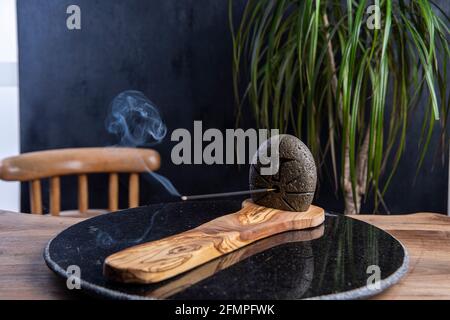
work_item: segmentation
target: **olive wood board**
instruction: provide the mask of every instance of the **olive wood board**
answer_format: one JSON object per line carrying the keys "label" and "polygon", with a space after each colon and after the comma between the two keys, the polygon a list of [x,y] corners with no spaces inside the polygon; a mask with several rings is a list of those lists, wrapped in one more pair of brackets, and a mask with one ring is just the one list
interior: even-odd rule
{"label": "olive wood board", "polygon": [[249,200],[244,200],[242,209],[234,213],[222,216],[185,232],[154,241],[137,245],[112,254],[105,259],[103,272],[106,277],[112,280],[125,283],[155,283],[175,276],[199,266],[214,259],[234,251],[256,241],[285,231],[298,230],[315,227],[323,223],[325,218],[325,214],[322,208],[312,205],[304,212],[296,212],[267,208],[256,204]]}

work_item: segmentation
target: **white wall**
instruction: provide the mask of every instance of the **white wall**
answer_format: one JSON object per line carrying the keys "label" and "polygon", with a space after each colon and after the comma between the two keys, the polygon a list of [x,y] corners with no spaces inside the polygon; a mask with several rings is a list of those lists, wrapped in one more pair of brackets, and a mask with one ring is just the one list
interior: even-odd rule
{"label": "white wall", "polygon": [[[18,70],[17,63],[18,59],[17,38],[16,0],[0,0],[0,159],[9,156],[18,154],[19,150],[18,87],[18,82],[17,78]],[[0,209],[4,210],[19,211],[19,183],[13,182],[6,182],[0,181]]]}

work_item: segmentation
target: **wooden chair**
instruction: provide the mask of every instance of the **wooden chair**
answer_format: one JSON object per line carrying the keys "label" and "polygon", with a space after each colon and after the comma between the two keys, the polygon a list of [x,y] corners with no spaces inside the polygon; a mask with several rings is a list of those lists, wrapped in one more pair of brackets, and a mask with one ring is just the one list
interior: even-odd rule
{"label": "wooden chair", "polygon": [[[118,173],[129,173],[129,207],[135,207],[139,205],[139,173],[158,170],[160,166],[160,157],[158,152],[152,149],[114,148],[83,148],[63,149],[26,153],[5,159],[0,162],[0,179],[8,181],[30,181],[30,206],[32,214],[42,214],[41,179],[49,178],[50,192],[50,214],[59,216],[61,207],[60,200],[61,191],[60,184],[60,177],[67,175],[78,175],[78,213],[83,216],[94,215],[88,212],[88,174],[97,173],[109,173],[108,211],[118,210]],[[73,211],[68,215],[74,216]]]}

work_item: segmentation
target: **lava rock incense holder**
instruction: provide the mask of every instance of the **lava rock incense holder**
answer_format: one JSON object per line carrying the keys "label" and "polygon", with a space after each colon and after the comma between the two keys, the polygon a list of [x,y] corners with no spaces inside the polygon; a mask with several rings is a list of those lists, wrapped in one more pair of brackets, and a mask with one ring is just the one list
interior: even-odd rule
{"label": "lava rock incense holder", "polygon": [[[297,138],[291,135],[284,134],[272,138],[268,140],[261,145],[250,169],[249,179],[250,189],[269,188],[273,188],[277,192],[260,193],[252,195],[254,202],[262,206],[280,209],[281,210],[303,212],[308,210],[311,204],[313,199],[317,181],[317,171],[313,156],[305,144]],[[257,160],[266,155],[274,152],[278,153],[277,158],[279,163],[277,172],[272,175],[265,175],[261,174],[263,165]]]}
{"label": "lava rock incense holder", "polygon": [[[173,277],[245,246],[256,241],[285,231],[298,230],[315,227],[323,223],[325,218],[324,209],[311,205],[316,185],[316,168],[312,155],[306,146],[296,137],[288,135],[281,135],[272,138],[263,143],[258,151],[250,171],[250,188],[269,188],[274,190],[265,194],[257,193],[253,194],[253,202],[249,200],[244,201],[242,209],[234,213],[217,218],[185,232],[162,239],[134,246],[108,256],[104,263],[104,275],[110,279],[126,283],[154,283]],[[266,155],[270,152],[275,152],[279,154],[276,158],[279,162],[278,169],[273,175],[262,175],[263,166],[258,160],[262,155]]]}

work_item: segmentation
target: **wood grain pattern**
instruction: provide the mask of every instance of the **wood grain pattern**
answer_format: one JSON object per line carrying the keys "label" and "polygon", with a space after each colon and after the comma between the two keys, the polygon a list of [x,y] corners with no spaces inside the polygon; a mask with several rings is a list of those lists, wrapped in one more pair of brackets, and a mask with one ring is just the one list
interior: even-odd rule
{"label": "wood grain pattern", "polygon": [[88,180],[87,175],[83,174],[78,176],[78,208],[81,213],[86,213],[88,209]]}
{"label": "wood grain pattern", "polygon": [[324,226],[322,225],[315,228],[281,233],[259,241],[244,247],[229,254],[213,260],[197,268],[186,273],[179,278],[177,278],[162,286],[145,294],[148,297],[160,299],[167,298],[211,276],[220,271],[228,268],[235,264],[261,252],[280,245],[288,243],[309,241],[320,238],[324,233]]}
{"label": "wood grain pattern", "polygon": [[119,194],[118,179],[118,174],[116,173],[111,173],[109,176],[109,187],[108,206],[108,210],[112,212],[118,210],[118,198]]}
{"label": "wood grain pattern", "polygon": [[374,299],[411,299],[415,300],[432,299],[450,299],[450,217],[432,213],[418,213],[418,214],[403,216],[399,215],[387,216],[376,216],[372,215],[356,216],[352,217],[372,224],[390,233],[404,244],[407,249],[410,256],[409,273],[397,284],[375,297]]}
{"label": "wood grain pattern", "polygon": [[[61,231],[74,224],[85,220],[81,218],[66,218],[5,212],[0,210],[0,299],[40,299],[48,300],[75,299],[86,297],[78,295],[78,290],[67,290],[63,281],[47,268],[42,256],[42,252],[48,241]],[[375,225],[387,231],[396,237],[406,246],[411,259],[408,274],[398,283],[372,299],[416,299],[420,300],[431,299],[450,299],[450,218],[441,214],[425,213],[396,216],[362,215],[354,217]]]}
{"label": "wood grain pattern", "polygon": [[41,185],[41,181],[39,180],[32,180],[30,183],[30,205],[31,213],[36,214],[41,214],[43,213],[42,206],[42,198]]}
{"label": "wood grain pattern", "polygon": [[49,270],[44,261],[43,256],[43,251],[48,241],[61,231],[74,224],[83,220],[79,218],[65,218],[46,215],[23,214],[0,211],[0,299],[29,299],[33,300],[50,299],[77,299],[77,294],[76,290],[68,291],[65,283]]}
{"label": "wood grain pattern", "polygon": [[84,148],[62,149],[25,153],[20,155],[3,159],[0,163],[0,179],[10,181],[27,181],[55,176],[87,174],[94,173],[128,173],[133,172],[138,173],[158,170],[160,166],[160,157],[157,151],[150,149],[122,148],[110,148]]}
{"label": "wood grain pattern", "polygon": [[129,208],[139,207],[139,175],[135,173],[131,173],[129,177]]}
{"label": "wood grain pattern", "polygon": [[132,247],[116,253],[106,258],[104,265],[104,275],[117,281],[128,283],[152,283],[164,280],[196,267],[216,258],[240,248],[260,239],[282,232],[290,230],[298,230],[318,226],[324,222],[324,209],[312,205],[307,212],[292,212],[263,207],[246,200],[241,211],[220,217],[191,230],[173,236]]}
{"label": "wood grain pattern", "polygon": [[58,215],[61,210],[60,203],[60,197],[61,199],[60,192],[60,178],[58,177],[54,177],[50,178],[50,213],[53,215]]}
{"label": "wood grain pattern", "polygon": [[[50,214],[55,215],[60,215],[61,205],[60,200],[61,196],[60,181],[60,176],[71,175],[78,175],[78,215],[84,217],[95,211],[89,210],[88,197],[88,174],[95,173],[110,173],[108,206],[111,211],[118,210],[118,173],[130,173],[129,203],[131,208],[139,205],[139,173],[158,170],[160,166],[160,157],[157,151],[150,149],[122,148],[74,148],[43,151],[27,153],[4,159],[0,162],[0,179],[8,181],[30,181],[30,204],[31,212],[37,214],[43,214],[42,204],[41,179],[50,178]],[[63,213],[64,216],[73,216],[74,210],[69,213]]]}

